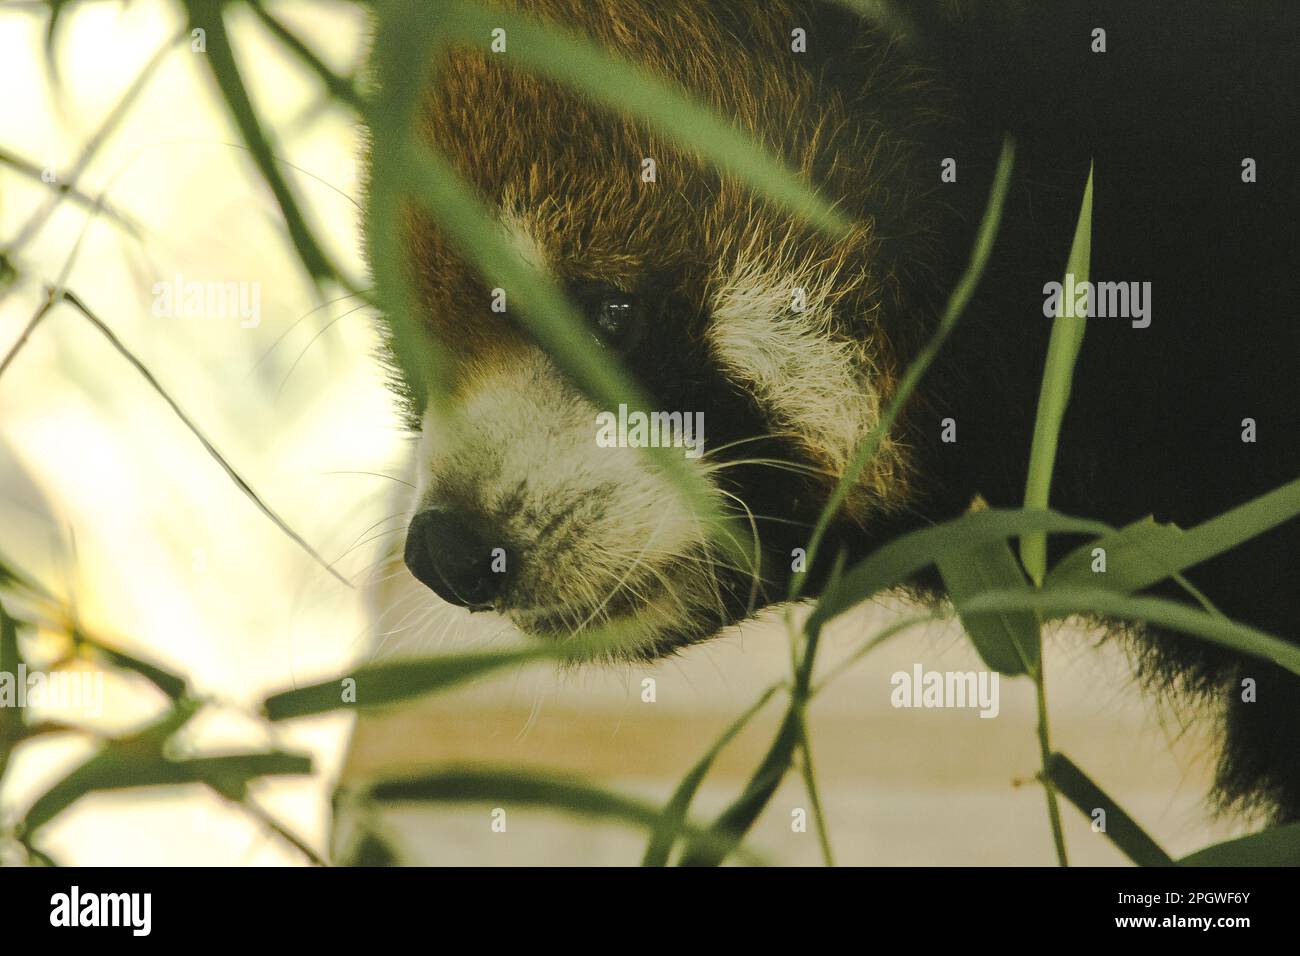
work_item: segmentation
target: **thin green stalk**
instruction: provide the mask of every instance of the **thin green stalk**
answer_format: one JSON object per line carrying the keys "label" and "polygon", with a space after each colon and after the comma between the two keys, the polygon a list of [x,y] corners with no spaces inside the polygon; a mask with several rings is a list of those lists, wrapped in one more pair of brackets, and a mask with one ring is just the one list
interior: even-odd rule
{"label": "thin green stalk", "polygon": [[306,858],[312,865],[320,867],[330,867],[330,862],[316,852],[305,840],[258,804],[249,796],[242,801],[233,801],[233,804],[257,822],[291,846]]}
{"label": "thin green stalk", "polygon": [[107,324],[101,319],[72,291],[64,289],[51,294],[68,303],[102,334],[119,354],[131,364],[150,386],[167,404],[173,412],[246,497],[292,541],[341,584],[350,589],[354,586],[267,504],[181,408],[148,368],[126,347]]}
{"label": "thin green stalk", "polygon": [[1068,859],[1062,826],[1057,791],[1049,773],[1049,764],[1052,757],[1046,700],[1045,681],[1045,668],[1040,650],[1039,663],[1033,674],[1035,684],[1038,719],[1037,727],[1042,765],[1042,772],[1040,776],[1046,795],[1049,817],[1058,863],[1062,867],[1069,867]]}
{"label": "thin green stalk", "polygon": [[118,128],[174,47],[188,34],[188,30],[178,30],[173,36],[160,45],[85,144],[66,175],[62,177],[60,185],[19,229],[14,237],[0,252],[0,257],[12,259],[51,218],[58,205],[73,194],[80,177],[111,134]]}
{"label": "thin green stalk", "polygon": [[825,815],[816,781],[811,748],[811,743],[805,711],[799,714],[801,739],[799,746],[801,757],[800,763],[806,790],[813,809],[816,830],[824,862],[827,867],[835,866]]}

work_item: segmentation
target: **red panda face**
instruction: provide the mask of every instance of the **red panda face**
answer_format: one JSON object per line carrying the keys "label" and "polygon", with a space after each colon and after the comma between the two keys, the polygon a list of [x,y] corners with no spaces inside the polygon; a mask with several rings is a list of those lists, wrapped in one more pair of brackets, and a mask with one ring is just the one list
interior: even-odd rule
{"label": "red panda face", "polygon": [[[886,126],[868,103],[852,101],[790,47],[790,29],[807,24],[798,5],[701,4],[587,3],[557,0],[528,8],[588,31],[599,42],[704,99],[853,212],[857,227],[847,236],[831,238],[773,208],[666,140],[561,87],[511,67],[508,55],[458,49],[449,57],[424,108],[425,133],[487,201],[514,253],[564,287],[587,321],[592,343],[620,361],[653,402],[654,424],[674,429],[687,464],[708,481],[720,506],[753,535],[741,548],[757,556],[749,567],[724,559],[675,490],[635,446],[637,421],[587,398],[510,315],[509,290],[491,289],[431,223],[413,213],[405,241],[427,328],[456,363],[451,410],[413,410],[420,421],[418,477],[404,557],[412,573],[445,599],[473,610],[495,609],[527,632],[558,637],[611,621],[626,629],[629,654],[654,654],[705,638],[785,593],[793,549],[802,546],[824,500],[893,387],[896,364],[881,316],[910,309],[902,281],[924,257],[927,205],[918,199],[904,221],[901,204],[913,198],[909,140]],[[907,494],[907,454],[888,441],[848,501],[851,524],[900,507]],[[909,80],[896,79],[872,92],[894,103]]]}

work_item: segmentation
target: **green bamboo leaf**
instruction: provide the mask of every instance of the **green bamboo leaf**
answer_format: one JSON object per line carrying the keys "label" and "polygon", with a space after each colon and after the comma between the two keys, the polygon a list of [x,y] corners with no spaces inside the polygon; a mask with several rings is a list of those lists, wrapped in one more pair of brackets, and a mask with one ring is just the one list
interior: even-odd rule
{"label": "green bamboo leaf", "polygon": [[260,173],[279,205],[291,241],[305,269],[317,284],[329,279],[338,278],[339,274],[319,244],[290,185],[282,176],[276,163],[272,141],[262,126],[242,78],[226,26],[223,0],[183,0],[191,28],[202,29],[206,34],[206,53],[202,58],[210,68],[221,95]]}
{"label": "green bamboo leaf", "polygon": [[[1300,478],[1185,531],[1176,525],[1159,523],[1149,517],[1080,547],[1063,558],[1049,573],[1047,580],[1057,584],[1101,587],[1126,592],[1138,591],[1225,552],[1256,536],[1300,515]],[[1092,551],[1099,546],[1106,550],[1106,573],[1092,572]]]}
{"label": "green bamboo leaf", "polygon": [[1291,823],[1254,834],[1216,844],[1193,853],[1176,861],[1179,866],[1277,867],[1286,866],[1291,867],[1300,866],[1300,823]]}
{"label": "green bamboo leaf", "polygon": [[882,590],[897,586],[922,569],[934,563],[939,555],[952,551],[970,550],[1031,531],[1079,534],[1103,534],[1110,529],[1102,523],[1063,515],[1055,512],[1008,509],[990,509],[969,513],[945,523],[912,532],[885,545],[847,571],[836,585],[827,588],[810,617],[807,627],[816,628]]}
{"label": "green bamboo leaf", "polygon": [[[17,633],[18,629],[18,622],[8,614],[3,605],[0,603],[0,674],[16,674],[22,661]],[[24,722],[21,712],[11,707],[0,706],[0,782],[2,782],[14,747],[24,734]]]}
{"label": "green bamboo leaf", "polygon": [[802,738],[802,721],[798,707],[793,701],[772,745],[742,793],[717,819],[709,828],[706,836],[692,839],[683,851],[678,863],[681,867],[710,867],[720,865],[739,844],[767,805],[791,766],[794,754]]}
{"label": "green bamboo leaf", "polygon": [[386,705],[445,690],[505,667],[556,657],[555,652],[545,647],[509,651],[473,653],[372,664],[330,680],[273,695],[264,702],[263,709],[269,720],[276,721],[312,715],[345,708],[370,708]]}
{"label": "green bamboo leaf", "polygon": [[17,572],[7,563],[0,556],[0,588],[6,588],[14,584],[19,584],[21,580]]}
{"label": "green bamboo leaf", "polygon": [[188,684],[185,679],[159,666],[112,648],[97,638],[93,638],[78,629],[74,629],[72,636],[76,642],[88,646],[114,666],[137,673],[153,684],[173,701],[178,700],[187,693]]}
{"label": "green bamboo leaf", "polygon": [[267,29],[311,69],[322,81],[331,97],[362,112],[363,105],[352,81],[336,73],[296,34],[270,13],[259,0],[250,0],[249,5]]}
{"label": "green bamboo leaf", "polygon": [[23,846],[33,864],[37,866],[55,868],[61,865],[53,857],[29,843],[25,843]]}
{"label": "green bamboo leaf", "polygon": [[804,782],[805,790],[812,808],[815,825],[824,865],[828,867],[835,866],[826,815],[816,778],[812,752],[812,743],[805,709],[800,710],[800,741],[798,747],[800,769]]}
{"label": "green bamboo leaf", "polygon": [[1111,798],[1103,791],[1079,768],[1062,753],[1052,753],[1046,773],[1059,790],[1090,820],[1097,809],[1105,811],[1105,834],[1123,853],[1139,866],[1170,866],[1175,861]]}
{"label": "green bamboo leaf", "polygon": [[421,309],[405,249],[405,226],[409,197],[418,190],[406,161],[409,132],[417,126],[422,94],[438,44],[438,18],[430,17],[417,0],[393,0],[375,8],[375,33],[373,51],[374,81],[379,93],[365,105],[364,117],[371,134],[369,186],[365,194],[363,233],[376,301],[384,317],[387,344],[399,367],[400,380],[415,408],[421,412],[433,402],[445,402],[451,377],[450,362],[419,318]]}
{"label": "green bamboo leaf", "polygon": [[140,674],[156,686],[165,694],[173,700],[179,699],[186,693],[188,685],[185,679],[160,667],[119,651],[100,645],[98,651],[114,665]]}
{"label": "green bamboo leaf", "polygon": [[[1164,554],[1177,546],[1186,533],[1176,525],[1156,522],[1153,517],[1148,516],[1075,549],[1059,561],[1046,576],[1044,585],[1101,587],[1127,594],[1147,586],[1141,582],[1153,583],[1168,575],[1157,570],[1165,565]],[[1094,562],[1093,551],[1099,547],[1105,550],[1105,572],[1093,572],[1092,567]],[[1182,569],[1175,566],[1174,572]]]}
{"label": "green bamboo leaf", "polygon": [[46,0],[50,8],[50,12],[46,27],[43,48],[46,70],[51,88],[56,92],[62,92],[62,78],[58,68],[57,55],[57,43],[60,27],[63,23],[62,15],[65,9],[71,4],[72,0]]}
{"label": "green bamboo leaf", "polygon": [[23,821],[23,834],[30,835],[89,793],[161,786],[205,784],[231,800],[241,801],[251,780],[272,775],[303,775],[312,773],[312,762],[310,756],[279,751],[243,753],[181,760],[169,759],[160,753],[138,754],[111,745],[84,763],[43,795],[32,805]]}
{"label": "green bamboo leaf", "polygon": [[[367,788],[364,797],[377,803],[460,803],[485,802],[545,808],[579,816],[611,820],[649,829],[658,823],[662,812],[652,805],[591,784],[579,777],[547,771],[471,766],[452,766],[441,770],[408,778],[380,781]],[[683,825],[683,833],[712,847],[713,839],[700,827],[688,823]]]}
{"label": "green bamboo leaf", "polygon": [[31,805],[21,825],[21,833],[28,836],[86,794],[122,779],[130,772],[123,767],[155,765],[163,760],[162,750],[168,740],[197,713],[198,703],[183,699],[157,721],[132,735],[111,741],[50,788]]}
{"label": "green bamboo leaf", "polygon": [[9,673],[16,673],[18,666],[22,661],[17,636],[18,622],[8,614],[4,606],[0,603],[0,672]]}
{"label": "green bamboo leaf", "polygon": [[[1025,508],[1047,508],[1061,425],[1070,396],[1074,367],[1084,336],[1086,317],[1068,316],[1063,308],[1054,320],[1039,397],[1024,500]],[[1091,164],[1065,272],[1067,276],[1073,275],[1076,283],[1088,282],[1090,267],[1093,175]],[[1046,535],[1038,531],[1021,538],[1020,554],[1024,567],[1035,584],[1041,584],[1046,570]]]}
{"label": "green bamboo leaf", "polygon": [[[803,653],[799,656],[797,642],[792,643],[793,682],[788,708],[771,746],[743,792],[717,819],[710,828],[708,841],[695,840],[685,848],[679,860],[678,866],[718,866],[738,846],[768,804],[792,765],[795,753],[802,748],[805,758],[805,782],[816,813],[819,838],[827,864],[833,865],[815,781],[812,773],[805,718],[806,707],[814,692],[811,682],[821,631],[811,620],[805,623]],[[834,588],[842,579],[845,557],[843,550],[837,555],[830,573],[828,587]]]}
{"label": "green bamboo leaf", "polygon": [[509,39],[506,56],[531,70],[571,86],[620,113],[643,121],[657,131],[690,149],[785,209],[832,233],[842,234],[850,228],[848,217],[821,198],[790,169],[735,126],[685,93],[635,64],[616,57],[582,35],[509,10],[468,0],[444,0],[440,30],[455,41],[486,49],[496,28],[504,28]]}
{"label": "green bamboo leaf", "polygon": [[1054,588],[1049,590],[985,592],[961,603],[959,609],[971,613],[998,611],[1033,611],[1052,619],[1064,618],[1074,614],[1087,614],[1154,624],[1202,638],[1238,652],[1270,661],[1300,676],[1300,648],[1265,632],[1189,606],[1158,598],[1126,596],[1104,589]]}
{"label": "green bamboo leaf", "polygon": [[54,596],[45,588],[33,579],[29,578],[14,565],[6,563],[0,555],[0,590],[11,588],[21,589],[28,595],[35,597],[46,603],[54,602]]}
{"label": "green bamboo leaf", "polygon": [[310,755],[276,750],[192,758],[175,762],[179,782],[201,782],[234,801],[242,801],[246,795],[248,783],[266,776],[310,775],[314,764]]}
{"label": "green bamboo leaf", "polygon": [[394,867],[399,865],[399,856],[390,844],[373,831],[365,830],[358,837],[355,845],[344,864],[351,867]]}
{"label": "green bamboo leaf", "polygon": [[392,661],[367,665],[315,684],[274,694],[263,703],[263,709],[270,720],[277,721],[342,709],[378,707],[449,689],[470,680],[508,666],[547,661],[562,664],[617,661],[634,640],[628,632],[636,626],[631,622],[614,623],[573,634],[560,641],[538,641],[524,647],[509,650],[448,655]]}
{"label": "green bamboo leaf", "polygon": [[[1029,612],[1001,612],[992,614],[961,614],[962,624],[981,658],[988,667],[1008,676],[1036,673],[1040,657],[1040,630],[1037,618]],[[936,563],[950,597],[957,606],[977,594],[990,590],[1028,589],[1029,583],[1005,539],[996,541],[967,551],[946,550],[939,553]]]}
{"label": "green bamboo leaf", "polygon": [[780,687],[776,685],[764,692],[756,702],[731,724],[683,779],[664,808],[653,830],[642,861],[642,867],[660,867],[667,865],[670,853],[678,838],[692,800],[719,754],[766,704]]}

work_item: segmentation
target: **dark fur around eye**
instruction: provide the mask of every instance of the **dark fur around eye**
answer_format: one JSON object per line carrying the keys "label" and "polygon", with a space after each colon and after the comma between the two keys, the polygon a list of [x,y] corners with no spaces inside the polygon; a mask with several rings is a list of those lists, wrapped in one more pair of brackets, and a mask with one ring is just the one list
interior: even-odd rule
{"label": "dark fur around eye", "polygon": [[574,289],[572,293],[594,336],[602,347],[621,355],[630,353],[641,341],[647,314],[652,304],[641,295],[623,291],[607,284],[595,284]]}

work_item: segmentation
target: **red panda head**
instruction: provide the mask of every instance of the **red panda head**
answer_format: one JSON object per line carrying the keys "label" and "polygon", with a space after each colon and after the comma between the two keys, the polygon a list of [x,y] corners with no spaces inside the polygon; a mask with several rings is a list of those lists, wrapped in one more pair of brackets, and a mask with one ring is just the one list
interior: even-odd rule
{"label": "red panda head", "polygon": [[[923,84],[885,42],[852,20],[826,17],[805,4],[547,0],[524,8],[590,34],[599,44],[686,89],[778,155],[857,223],[848,236],[830,237],[767,203],[658,133],[512,64],[508,53],[459,48],[449,53],[423,106],[424,133],[489,205],[516,255],[551,276],[583,311],[594,343],[618,359],[649,397],[662,423],[691,428],[682,452],[752,539],[741,546],[757,558],[746,566],[722,555],[668,480],[635,447],[617,447],[629,422],[590,400],[510,316],[509,291],[492,289],[433,223],[413,212],[404,239],[426,326],[455,364],[451,410],[413,410],[422,430],[405,557],[412,574],[452,603],[501,612],[528,633],[559,636],[610,622],[625,628],[629,654],[655,654],[707,637],[784,594],[794,548],[801,547],[828,493],[894,387],[898,362],[885,331],[888,319],[924,308],[907,291],[925,277],[935,209],[917,180],[915,135],[900,118]],[[908,493],[908,450],[889,439],[849,498],[845,521],[859,526],[904,504]],[[852,83],[828,57],[794,50],[795,31],[856,65]]]}

